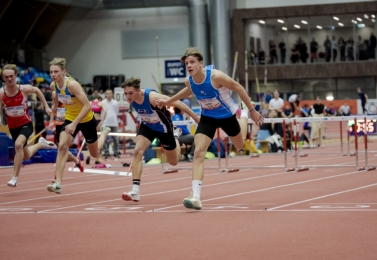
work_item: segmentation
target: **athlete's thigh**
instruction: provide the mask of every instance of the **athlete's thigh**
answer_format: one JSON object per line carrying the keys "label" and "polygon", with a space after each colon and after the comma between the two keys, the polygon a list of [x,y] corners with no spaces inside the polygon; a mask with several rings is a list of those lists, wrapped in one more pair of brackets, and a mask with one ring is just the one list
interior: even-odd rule
{"label": "athlete's thigh", "polygon": [[228,118],[222,119],[218,119],[219,121],[219,127],[230,137],[234,137],[240,134],[241,133],[241,129],[238,121],[235,114],[234,115]]}
{"label": "athlete's thigh", "polygon": [[91,120],[87,122],[78,124],[75,131],[74,135],[76,135],[78,131],[81,131],[85,139],[87,144],[92,144],[96,142],[98,138],[97,131],[96,127],[97,123],[94,117]]}
{"label": "athlete's thigh", "polygon": [[165,150],[170,151],[175,150],[175,149],[177,146],[175,137],[173,132],[170,132],[166,133],[159,133],[158,132],[157,137],[160,141]]}
{"label": "athlete's thigh", "polygon": [[[209,117],[203,116],[201,116],[200,121],[196,130],[196,131],[195,135],[200,134],[202,134],[212,139],[214,136],[218,126],[217,125],[217,119],[213,119]],[[196,142],[195,145],[197,145]]]}

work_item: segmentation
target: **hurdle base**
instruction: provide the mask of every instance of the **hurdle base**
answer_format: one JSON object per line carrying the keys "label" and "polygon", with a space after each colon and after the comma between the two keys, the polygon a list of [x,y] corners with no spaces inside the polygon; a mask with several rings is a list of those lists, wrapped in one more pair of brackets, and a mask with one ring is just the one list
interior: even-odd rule
{"label": "hurdle base", "polygon": [[170,173],[174,173],[179,171],[177,170],[163,170],[162,172],[163,174]]}
{"label": "hurdle base", "polygon": [[294,171],[299,172],[303,171],[307,171],[310,169],[307,167],[303,167],[301,168],[296,168],[296,170]]}
{"label": "hurdle base", "polygon": [[352,152],[348,153],[348,156],[356,156],[356,153],[355,152]]}
{"label": "hurdle base", "polygon": [[376,170],[376,167],[366,167],[366,171],[369,171]]}
{"label": "hurdle base", "polygon": [[225,169],[225,172],[229,173],[230,172],[236,172],[240,170],[241,169]]}
{"label": "hurdle base", "polygon": [[249,157],[252,158],[256,158],[261,156],[258,154],[250,154]]}
{"label": "hurdle base", "polygon": [[288,172],[295,171],[295,168],[287,168],[286,167],[285,172]]}
{"label": "hurdle base", "polygon": [[362,171],[367,169],[364,167],[359,167],[358,166],[357,171]]}
{"label": "hurdle base", "polygon": [[307,157],[309,155],[307,154],[300,154],[299,157]]}

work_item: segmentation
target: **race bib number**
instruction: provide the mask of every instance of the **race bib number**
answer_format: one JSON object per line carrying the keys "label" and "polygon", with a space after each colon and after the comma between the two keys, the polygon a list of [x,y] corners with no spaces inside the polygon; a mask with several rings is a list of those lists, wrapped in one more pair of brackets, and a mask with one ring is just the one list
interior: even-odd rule
{"label": "race bib number", "polygon": [[67,105],[73,104],[75,103],[71,100],[71,96],[69,95],[58,94],[58,98],[59,102],[60,102]]}
{"label": "race bib number", "polygon": [[55,116],[54,120],[56,125],[60,125],[64,123],[65,120],[66,110],[65,108],[57,108],[56,116]]}
{"label": "race bib number", "polygon": [[156,124],[160,122],[160,120],[158,116],[154,114],[144,114],[140,115],[141,119],[145,122],[151,124]]}
{"label": "race bib number", "polygon": [[17,106],[13,107],[9,107],[5,108],[5,109],[7,116],[11,117],[15,117],[22,116],[26,114],[25,109],[25,107],[23,106]]}
{"label": "race bib number", "polygon": [[217,108],[221,106],[221,103],[215,98],[209,98],[211,99],[206,99],[198,100],[198,101],[203,109],[210,110],[216,109]]}

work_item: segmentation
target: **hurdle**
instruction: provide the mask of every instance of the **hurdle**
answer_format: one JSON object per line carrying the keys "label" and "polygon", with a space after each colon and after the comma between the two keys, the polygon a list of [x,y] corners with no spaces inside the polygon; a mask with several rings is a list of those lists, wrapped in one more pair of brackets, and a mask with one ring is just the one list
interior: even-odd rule
{"label": "hurdle", "polygon": [[365,165],[364,169],[367,171],[376,170],[376,167],[372,165],[368,165],[368,136],[367,138],[369,128],[367,124],[367,120],[365,116],[364,118],[364,142],[365,148],[364,146],[365,152]]}
{"label": "hurdle", "polygon": [[[366,163],[366,167],[360,167],[359,164],[358,140],[357,125],[357,121],[358,119],[362,119],[366,122],[367,117],[358,116],[353,118],[354,122],[353,127],[353,131],[355,138],[355,165],[346,165],[342,164],[326,165],[321,164],[315,165],[301,165],[297,164],[296,167],[300,167],[319,168],[325,168],[344,167],[356,167],[356,170],[359,171],[366,170],[367,165],[367,161]],[[296,118],[295,120],[299,122],[306,121],[312,121],[310,122],[317,121],[346,121],[344,120],[351,121],[349,120],[353,117],[328,117],[330,118],[322,117],[317,117],[313,118]],[[367,138],[365,132],[364,135],[365,141],[367,144]],[[372,117],[368,117],[372,119],[374,118]],[[374,167],[371,167],[371,171],[372,169]],[[320,153],[324,154],[323,152]]]}
{"label": "hurdle", "polygon": [[[284,169],[285,172],[295,171],[301,171],[301,169],[293,168],[288,168],[287,157],[287,149],[286,142],[287,144],[286,131],[286,122],[287,122],[291,121],[289,119],[281,118],[266,118],[264,122],[267,123],[282,123],[283,125],[283,145],[284,165],[282,166],[238,166],[234,168],[230,168],[228,162],[229,152],[226,145],[225,169],[223,171],[227,173],[239,171],[241,169],[275,169],[277,168]],[[255,122],[250,119],[249,120],[248,124],[252,124]],[[249,157],[253,159],[253,157],[250,153]],[[227,139],[229,138],[228,136]]]}
{"label": "hurdle", "polygon": [[[111,175],[118,176],[123,176],[130,177],[132,176],[132,172],[128,171],[126,172],[110,170],[105,170],[93,169],[89,169],[85,168],[84,171],[84,173],[99,174]],[[68,167],[68,171],[73,172],[79,172],[81,171],[77,168]]]}

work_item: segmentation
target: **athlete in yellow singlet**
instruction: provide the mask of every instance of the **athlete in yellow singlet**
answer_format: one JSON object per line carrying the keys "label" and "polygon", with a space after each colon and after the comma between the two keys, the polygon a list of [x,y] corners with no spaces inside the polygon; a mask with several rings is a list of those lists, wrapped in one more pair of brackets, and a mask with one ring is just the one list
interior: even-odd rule
{"label": "athlete in yellow singlet", "polygon": [[53,112],[57,112],[58,102],[63,103],[66,109],[65,119],[62,125],[62,130],[60,134],[59,141],[58,153],[56,161],[56,182],[47,186],[48,191],[57,193],[61,193],[62,189],[61,185],[63,173],[68,155],[68,149],[78,131],[81,131],[86,140],[87,145],[90,155],[95,159],[99,156],[99,152],[105,142],[107,134],[110,132],[110,128],[106,127],[101,127],[101,135],[98,139],[96,128],[96,121],[93,115],[89,101],[83,89],[79,83],[72,78],[66,76],[66,72],[65,68],[66,60],[63,58],[54,58],[50,63],[50,75],[53,81],[50,86],[53,91],[55,91],[58,98],[54,100],[53,108]]}
{"label": "athlete in yellow singlet", "polygon": [[[55,143],[58,147],[59,143],[60,133],[62,129],[62,125],[64,124],[65,118],[66,110],[63,103],[59,102],[58,101],[58,106],[56,112],[50,118],[50,123],[48,127],[51,131],[55,125]],[[76,163],[75,167],[78,167],[82,173],[84,169],[80,162],[79,158],[75,157],[69,150],[67,160],[69,161],[73,161]],[[52,99],[54,103],[56,97],[56,93],[54,90],[52,93]],[[55,172],[53,182],[55,182],[56,178],[56,174]]]}

